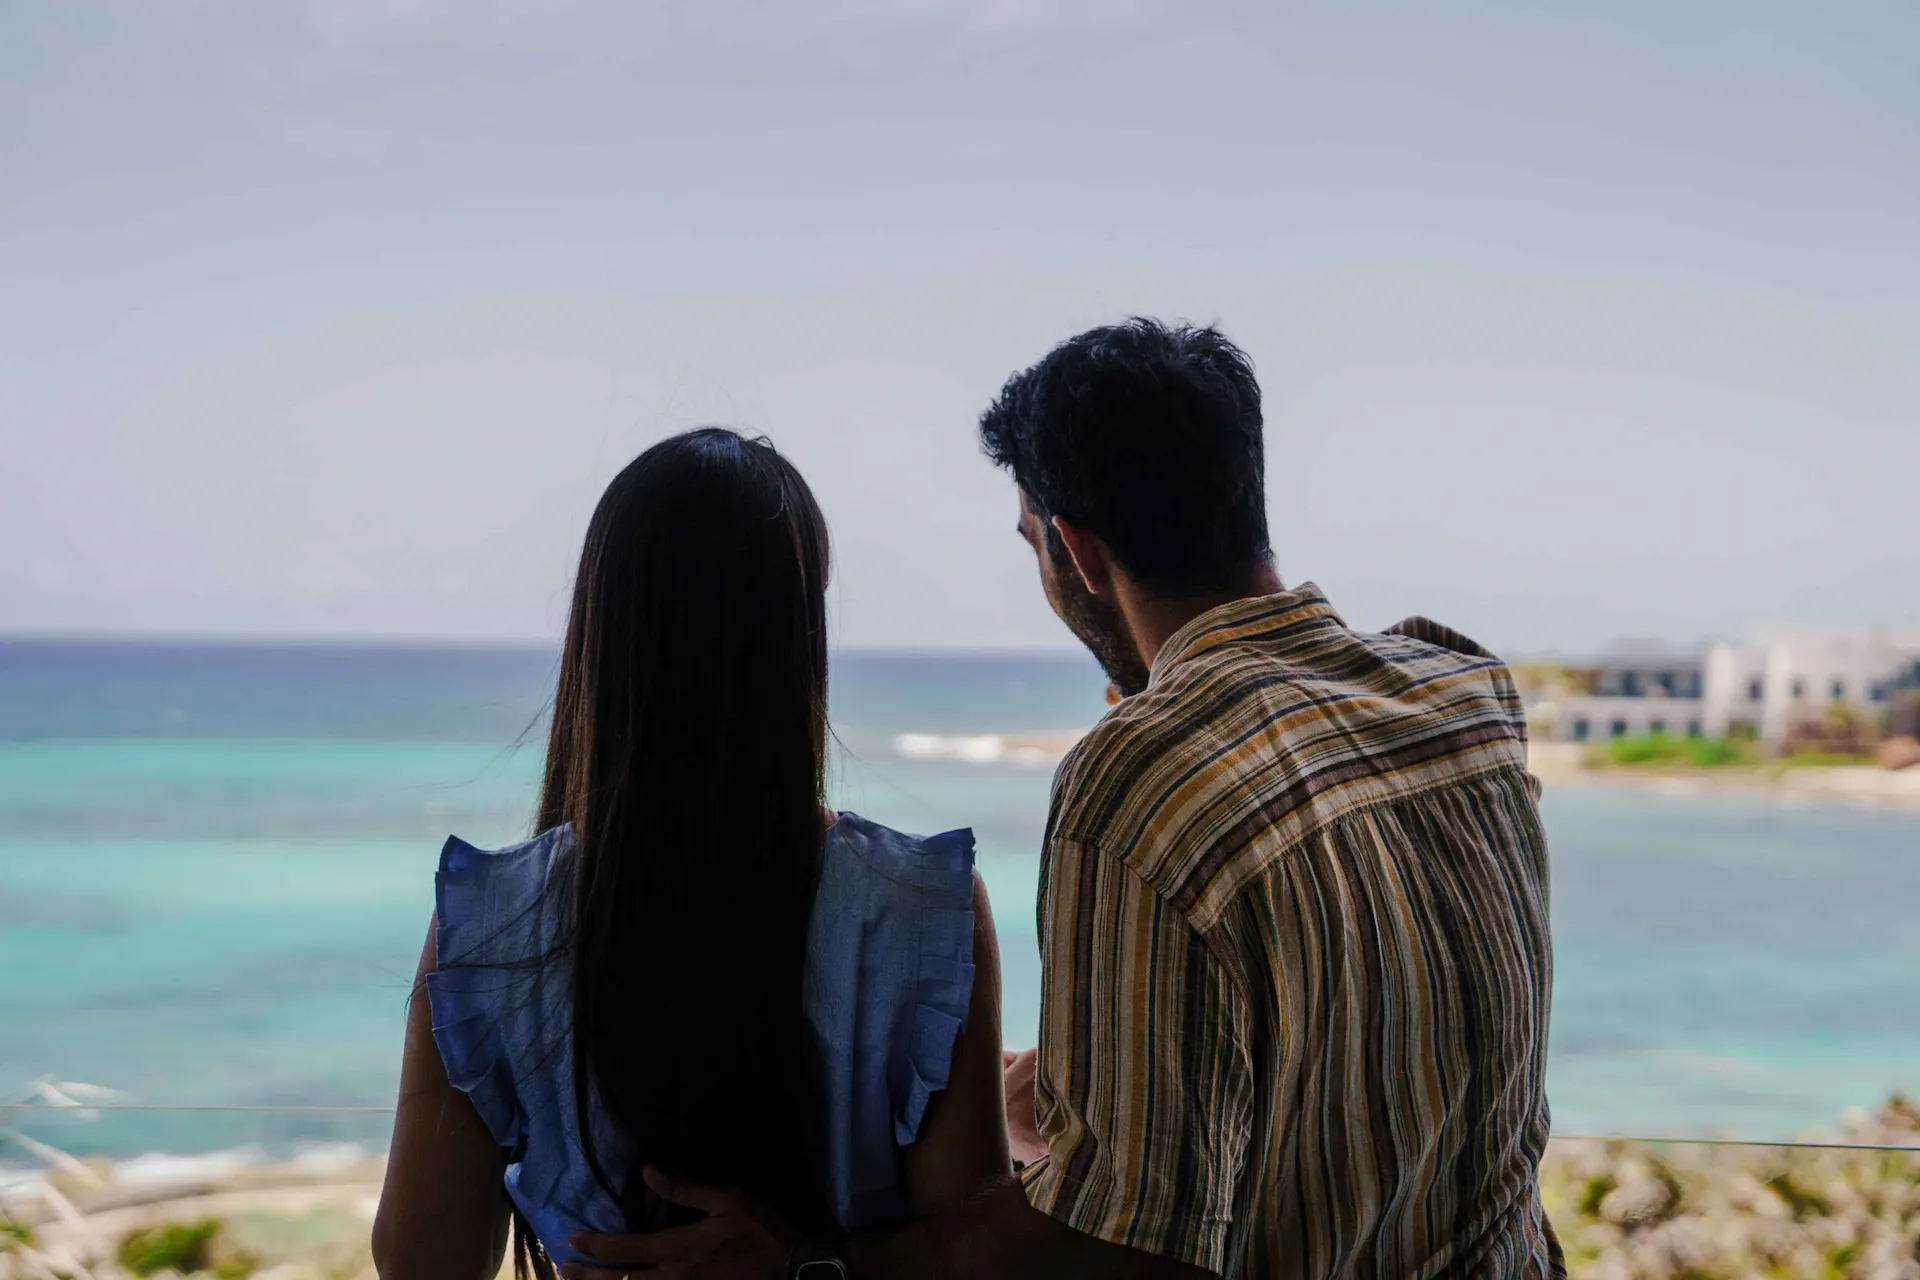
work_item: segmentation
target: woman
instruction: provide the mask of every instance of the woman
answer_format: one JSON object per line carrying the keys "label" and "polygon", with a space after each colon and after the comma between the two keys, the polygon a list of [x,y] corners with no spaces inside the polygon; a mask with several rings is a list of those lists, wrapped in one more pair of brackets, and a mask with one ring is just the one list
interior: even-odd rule
{"label": "woman", "polygon": [[381,1275],[491,1280],[514,1224],[516,1272],[546,1276],[573,1260],[572,1233],[654,1229],[676,1219],[639,1176],[646,1164],[751,1190],[812,1237],[944,1211],[1009,1169],[1002,1094],[997,950],[967,831],[919,839],[825,808],[828,534],[800,474],[768,444],[705,428],[651,447],[613,480],[594,513],[582,553],[558,684],[536,839],[492,853],[449,839],[436,880],[437,906],[409,1016],[398,1114],[373,1246]]}

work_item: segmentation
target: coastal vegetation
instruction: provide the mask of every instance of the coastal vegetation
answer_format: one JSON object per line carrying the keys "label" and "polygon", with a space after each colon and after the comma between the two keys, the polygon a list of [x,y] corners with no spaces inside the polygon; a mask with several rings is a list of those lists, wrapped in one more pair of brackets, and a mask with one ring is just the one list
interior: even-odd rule
{"label": "coastal vegetation", "polygon": [[215,1268],[212,1246],[222,1224],[214,1220],[168,1224],[130,1232],[119,1242],[115,1258],[123,1269],[134,1276],[145,1277],[164,1271],[186,1275],[213,1270],[218,1274],[236,1280],[249,1272],[231,1267]]}
{"label": "coastal vegetation", "polygon": [[1637,766],[1652,765],[1670,767],[1714,768],[1755,763],[1757,757],[1750,744],[1723,737],[1692,738],[1657,733],[1645,735],[1615,738],[1596,750],[1594,763],[1603,766]]}
{"label": "coastal vegetation", "polygon": [[1920,1280],[1920,1106],[1896,1096],[1875,1115],[1852,1117],[1841,1140],[1857,1147],[1722,1146],[1624,1141],[1558,1141],[1551,1146],[1542,1170],[1543,1197],[1567,1252],[1571,1277],[1580,1280]]}
{"label": "coastal vegetation", "polygon": [[[1830,1146],[1762,1146],[1577,1139],[1554,1140],[1541,1169],[1543,1199],[1568,1254],[1572,1280],[1920,1280],[1920,1104],[1895,1096],[1875,1114],[1853,1114]],[[222,1280],[372,1280],[367,1234],[379,1163],[369,1160],[327,1175],[306,1174],[293,1166],[259,1167],[218,1187],[157,1188],[138,1206],[112,1194],[112,1178],[91,1193],[59,1173],[51,1177],[77,1217],[63,1218],[48,1205],[16,1200],[0,1205],[0,1265],[0,1280],[180,1276]],[[231,1208],[224,1216],[207,1212],[215,1201]]]}
{"label": "coastal vegetation", "polygon": [[1771,754],[1750,738],[1709,736],[1695,737],[1654,733],[1616,737],[1588,750],[1587,763],[1592,768],[1638,768],[1662,770],[1720,769],[1743,767],[1758,774],[1775,776],[1789,769],[1800,768],[1872,766],[1876,761],[1871,751],[1806,749],[1784,754]]}

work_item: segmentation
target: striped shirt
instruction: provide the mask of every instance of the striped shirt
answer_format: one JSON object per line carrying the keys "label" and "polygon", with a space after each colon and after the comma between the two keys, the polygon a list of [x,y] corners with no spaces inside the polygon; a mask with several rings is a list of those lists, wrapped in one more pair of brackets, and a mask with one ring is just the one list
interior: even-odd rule
{"label": "striped shirt", "polygon": [[1376,635],[1351,631],[1313,586],[1229,604],[1198,617],[1163,646],[1146,691],[1121,703],[1060,765],[1049,816],[1038,916],[1044,968],[1036,1108],[1049,1155],[1026,1172],[1030,1201],[1057,1219],[1089,1234],[1237,1278],[1507,1277],[1540,1280],[1565,1275],[1560,1249],[1540,1204],[1536,1169],[1550,1130],[1544,1081],[1551,981],[1547,857],[1518,695],[1507,668],[1473,642],[1421,618]]}

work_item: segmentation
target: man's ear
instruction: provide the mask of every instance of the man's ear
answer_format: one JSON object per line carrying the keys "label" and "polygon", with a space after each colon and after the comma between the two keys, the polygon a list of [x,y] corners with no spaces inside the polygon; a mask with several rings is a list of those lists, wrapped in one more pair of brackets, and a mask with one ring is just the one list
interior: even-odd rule
{"label": "man's ear", "polygon": [[1066,547],[1075,570],[1090,594],[1099,597],[1110,595],[1113,589],[1114,564],[1108,547],[1098,536],[1056,515],[1050,522]]}

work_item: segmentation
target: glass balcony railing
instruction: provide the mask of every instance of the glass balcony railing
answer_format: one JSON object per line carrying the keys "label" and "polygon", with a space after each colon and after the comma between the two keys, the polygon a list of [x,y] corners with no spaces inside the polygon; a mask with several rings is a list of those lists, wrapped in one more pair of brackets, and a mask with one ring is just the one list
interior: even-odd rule
{"label": "glass balcony railing", "polygon": [[[368,1234],[378,1202],[391,1109],[383,1107],[67,1105],[0,1103],[0,1277],[113,1277],[171,1272],[235,1279],[272,1270],[281,1278],[372,1276]],[[1895,1101],[1875,1116],[1854,1116],[1840,1138],[1790,1143],[1637,1136],[1556,1136],[1542,1165],[1542,1196],[1576,1277],[1890,1277],[1910,1274],[1920,1227],[1920,1109]],[[150,1154],[113,1157],[135,1140]]]}

